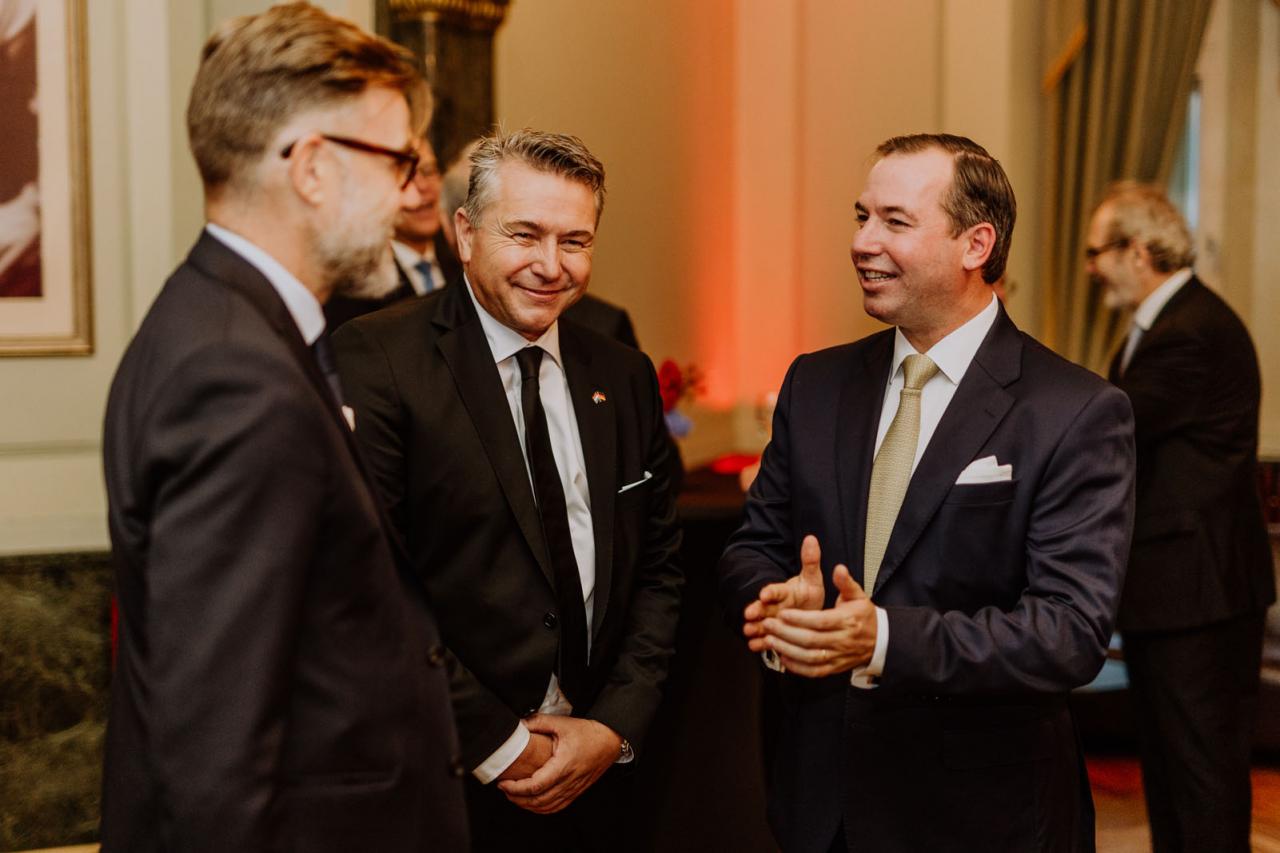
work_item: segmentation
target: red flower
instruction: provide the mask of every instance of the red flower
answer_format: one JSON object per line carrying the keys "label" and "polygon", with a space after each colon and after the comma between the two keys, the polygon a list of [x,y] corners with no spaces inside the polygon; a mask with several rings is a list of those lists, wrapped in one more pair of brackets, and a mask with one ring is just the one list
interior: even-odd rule
{"label": "red flower", "polygon": [[662,362],[657,371],[657,376],[665,414],[672,411],[686,391],[683,374],[678,364],[673,359],[667,359]]}

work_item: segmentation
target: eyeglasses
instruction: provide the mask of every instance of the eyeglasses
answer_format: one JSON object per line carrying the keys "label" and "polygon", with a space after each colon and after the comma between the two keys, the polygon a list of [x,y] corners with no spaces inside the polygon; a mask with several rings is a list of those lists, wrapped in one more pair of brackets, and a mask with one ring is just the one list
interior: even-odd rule
{"label": "eyeglasses", "polygon": [[1122,248],[1129,245],[1130,240],[1126,238],[1109,242],[1101,246],[1095,247],[1086,247],[1084,250],[1084,255],[1087,260],[1091,261],[1106,253],[1115,249]]}
{"label": "eyeglasses", "polygon": [[[320,133],[320,138],[351,149],[388,157],[395,161],[397,170],[397,180],[401,182],[399,187],[402,191],[409,186],[418,170],[419,156],[416,151],[396,150],[350,138]],[[281,157],[285,159],[289,158],[297,141],[286,146],[281,152]]]}

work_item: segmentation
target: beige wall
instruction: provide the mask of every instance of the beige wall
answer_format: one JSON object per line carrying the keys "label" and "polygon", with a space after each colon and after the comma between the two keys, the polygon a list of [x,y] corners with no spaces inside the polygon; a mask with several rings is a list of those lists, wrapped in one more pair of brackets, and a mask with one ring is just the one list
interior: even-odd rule
{"label": "beige wall", "polygon": [[694,411],[699,425],[683,447],[693,463],[728,448],[759,448],[765,437],[754,416],[758,401],[776,389],[795,354],[857,338],[876,327],[863,313],[847,250],[853,233],[852,207],[877,142],[897,133],[940,129],[974,136],[1005,162],[1021,199],[1020,223],[1010,270],[1020,289],[1010,305],[1016,319],[1030,326],[1035,320],[1034,262],[1039,240],[1039,25],[1034,5],[1011,0],[851,0],[837,4],[823,0],[722,0],[693,4],[676,0],[618,0],[605,4],[542,0],[515,3],[496,50],[498,114],[507,126],[535,125],[579,134],[602,157],[609,171],[610,198],[598,245],[593,290],[630,308],[649,354],[696,362],[707,373],[707,392]]}
{"label": "beige wall", "polygon": [[[643,344],[654,357],[696,362],[708,372],[708,393],[695,411],[698,427],[684,445],[690,461],[763,443],[754,410],[796,353],[855,338],[875,327],[863,314],[848,258],[852,212],[875,143],[894,133],[937,129],[973,135],[1005,163],[1020,198],[1019,225],[1009,271],[1018,288],[1009,309],[1030,330],[1037,321],[1035,258],[1040,249],[1040,73],[1038,4],[1012,0],[791,0],[609,0],[516,0],[496,43],[497,114],[509,128],[526,124],[578,133],[604,159],[611,194],[602,225],[593,290],[630,308]],[[11,403],[0,421],[0,553],[102,547],[107,543],[98,444],[106,389],[123,349],[166,275],[188,247],[202,221],[199,186],[186,147],[181,117],[200,44],[212,25],[226,16],[264,8],[265,0],[88,0],[95,352],[88,358],[0,359],[0,396]],[[1255,155],[1246,219],[1250,249],[1235,251],[1229,297],[1249,315],[1270,386],[1280,380],[1280,344],[1270,332],[1280,304],[1273,282],[1280,264],[1280,243],[1269,235],[1280,214],[1280,161]],[[1268,151],[1280,132],[1280,10],[1252,0],[1223,0],[1241,15],[1237,38],[1251,41],[1247,77],[1256,88],[1247,131],[1253,152]],[[1263,446],[1280,454],[1280,394],[1266,394]],[[323,5],[368,24],[370,0],[331,0]],[[1236,133],[1236,117],[1214,124]],[[1228,246],[1231,229],[1223,225],[1217,238]]]}
{"label": "beige wall", "polygon": [[[202,223],[200,185],[186,147],[183,113],[200,46],[214,23],[231,15],[266,8],[270,0],[86,0],[92,243],[92,273],[95,353],[85,358],[0,358],[0,398],[8,402],[0,422],[0,554],[101,548],[108,545],[99,442],[107,389],[124,347],[168,274],[192,242]],[[365,23],[372,18],[369,0],[331,0],[321,5]]]}

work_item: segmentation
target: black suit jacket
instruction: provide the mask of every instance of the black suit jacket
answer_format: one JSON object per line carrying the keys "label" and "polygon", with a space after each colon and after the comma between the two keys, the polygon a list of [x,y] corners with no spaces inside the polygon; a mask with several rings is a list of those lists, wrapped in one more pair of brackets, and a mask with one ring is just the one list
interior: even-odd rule
{"label": "black suit jacket", "polygon": [[353,438],[290,314],[266,278],[223,244],[206,233],[166,284],[126,352],[112,386],[104,427],[105,469],[121,622],[106,744],[102,828],[104,851],[464,850],[467,843],[458,754],[437,630],[411,572],[399,565],[374,491],[359,462]]}
{"label": "black suit jacket", "polygon": [[1173,295],[1141,338],[1123,375],[1119,371],[1119,352],[1111,365],[1111,379],[1130,397],[1134,409],[1137,450],[1137,497],[1133,546],[1120,609],[1119,626],[1126,631],[1167,630],[1194,627],[1265,609],[1276,597],[1271,550],[1257,489],[1257,457],[1260,393],[1259,364],[1247,329],[1224,301],[1194,277]]}
{"label": "black suit jacket", "polygon": [[[540,707],[555,663],[558,644],[553,577],[526,467],[502,383],[467,288],[453,287],[351,322],[334,336],[345,388],[356,413],[356,432],[419,572],[436,602],[445,643],[461,664],[451,686],[466,763],[474,768],[504,742],[521,718]],[[655,372],[645,355],[562,319],[560,327],[562,358],[584,450],[596,549],[596,587],[592,626],[591,689],[574,713],[601,721],[639,747],[658,702],[674,640],[682,576],[675,561],[680,538],[666,475],[668,448]]]}
{"label": "black suit jacket", "polygon": [[[913,475],[884,558],[872,598],[888,612],[889,640],[879,688],[851,689],[848,673],[821,680],[779,675],[783,708],[770,788],[770,819],[785,851],[825,851],[842,817],[853,850],[1092,850],[1092,804],[1065,699],[1069,690],[1093,679],[1104,660],[1122,579],[1132,516],[1133,449],[1131,412],[1127,400],[1101,379],[1059,358],[1017,330],[1002,310],[957,389]],[[726,615],[740,631],[743,608],[767,585],[797,573],[799,544],[810,532],[820,539],[829,606],[835,597],[830,571],[841,562],[861,581],[867,505],[876,433],[894,347],[890,329],[855,343],[802,356],[791,366],[778,399],[773,434],[746,505],[745,523],[730,541],[719,568]],[[1012,481],[956,485],[957,477],[973,460],[992,455],[1013,468]]]}

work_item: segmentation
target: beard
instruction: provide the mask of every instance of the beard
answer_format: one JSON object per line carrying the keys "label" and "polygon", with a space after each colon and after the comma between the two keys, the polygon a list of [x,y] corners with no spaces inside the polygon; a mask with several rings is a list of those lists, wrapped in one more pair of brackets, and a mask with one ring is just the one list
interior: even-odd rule
{"label": "beard", "polygon": [[[339,222],[327,228],[312,232],[312,251],[320,264],[325,280],[329,285],[331,296],[343,296],[359,299],[380,299],[392,293],[399,286],[399,276],[391,246],[392,225],[390,220],[372,225],[358,222],[359,217],[344,215]],[[357,221],[358,227],[350,227],[353,220]]]}

